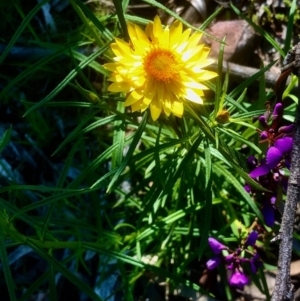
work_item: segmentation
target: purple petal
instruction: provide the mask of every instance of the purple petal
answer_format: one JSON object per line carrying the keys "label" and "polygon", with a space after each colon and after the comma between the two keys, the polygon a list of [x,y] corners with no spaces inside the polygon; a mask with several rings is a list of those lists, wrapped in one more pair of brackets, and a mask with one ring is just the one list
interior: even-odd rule
{"label": "purple petal", "polygon": [[262,213],[264,217],[264,220],[267,226],[272,227],[274,225],[275,219],[275,215],[274,208],[270,205],[266,204],[262,209]]}
{"label": "purple petal", "polygon": [[275,146],[282,154],[289,153],[292,151],[293,142],[293,138],[291,137],[284,137],[275,141]]}
{"label": "purple petal", "polygon": [[257,158],[252,155],[248,157],[247,160],[247,164],[250,170],[251,170],[257,166],[258,162]]}
{"label": "purple petal", "polygon": [[208,242],[212,250],[215,254],[220,254],[222,250],[228,249],[227,248],[227,247],[219,242],[215,239],[210,237],[208,240]]}
{"label": "purple petal", "polygon": [[267,164],[271,170],[272,169],[275,168],[281,160],[283,156],[282,152],[276,147],[273,146],[268,149],[266,157],[267,163]]}
{"label": "purple petal", "polygon": [[228,254],[230,255],[225,256],[225,260],[227,264],[229,264],[233,262],[234,260],[234,255],[232,254]]}
{"label": "purple petal", "polygon": [[283,115],[283,107],[282,103],[277,103],[274,108],[272,116],[272,119],[275,120],[282,117]]}
{"label": "purple petal", "polygon": [[259,255],[257,254],[256,253],[250,261],[250,266],[251,270],[253,273],[257,273],[258,269],[262,266],[262,261],[260,259]]}
{"label": "purple petal", "polygon": [[244,245],[246,246],[244,247],[250,246],[254,246],[258,237],[258,232],[256,231],[252,231],[248,236],[248,237]]}
{"label": "purple petal", "polygon": [[208,261],[207,261],[206,265],[207,269],[211,270],[212,269],[213,269],[218,266],[221,262],[221,258],[220,257],[216,257],[214,258],[213,258]]}
{"label": "purple petal", "polygon": [[237,271],[231,276],[230,281],[230,285],[236,287],[240,289],[243,289],[245,285],[249,283],[249,279],[248,278],[245,274],[238,271]]}
{"label": "purple petal", "polygon": [[280,127],[278,130],[279,133],[293,133],[294,131],[295,126],[294,124],[290,124],[290,125]]}
{"label": "purple petal", "polygon": [[266,164],[261,164],[252,171],[249,174],[250,177],[255,178],[259,177],[268,173],[269,173],[270,169],[268,165]]}

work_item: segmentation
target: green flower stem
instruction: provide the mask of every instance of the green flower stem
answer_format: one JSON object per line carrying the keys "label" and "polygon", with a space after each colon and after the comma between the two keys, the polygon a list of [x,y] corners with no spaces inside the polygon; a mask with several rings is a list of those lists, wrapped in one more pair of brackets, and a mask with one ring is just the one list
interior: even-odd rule
{"label": "green flower stem", "polygon": [[7,285],[10,298],[11,301],[15,301],[17,300],[15,292],[15,287],[12,276],[10,268],[5,245],[4,240],[4,234],[1,228],[0,233],[0,259],[2,263],[3,269],[4,274]]}

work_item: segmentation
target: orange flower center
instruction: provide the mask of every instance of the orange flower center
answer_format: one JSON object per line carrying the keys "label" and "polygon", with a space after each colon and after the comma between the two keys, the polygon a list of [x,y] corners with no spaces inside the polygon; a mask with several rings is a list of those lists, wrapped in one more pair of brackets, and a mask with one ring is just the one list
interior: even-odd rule
{"label": "orange flower center", "polygon": [[151,76],[156,80],[162,82],[170,82],[171,80],[178,79],[179,75],[180,68],[181,68],[180,64],[173,53],[169,50],[163,49],[154,49],[145,57],[144,62],[144,68],[147,74]]}

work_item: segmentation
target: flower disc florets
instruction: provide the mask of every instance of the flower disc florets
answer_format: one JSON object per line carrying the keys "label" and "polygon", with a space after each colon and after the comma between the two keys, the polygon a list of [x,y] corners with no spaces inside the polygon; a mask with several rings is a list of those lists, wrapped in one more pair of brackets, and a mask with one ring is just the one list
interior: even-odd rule
{"label": "flower disc florets", "polygon": [[190,29],[184,30],[181,22],[176,21],[169,27],[163,28],[159,17],[155,16],[154,22],[150,22],[144,32],[139,26],[129,23],[128,28],[130,43],[117,38],[111,47],[115,55],[113,63],[104,64],[104,67],[112,72],[111,77],[108,79],[113,82],[107,89],[112,92],[122,92],[127,94],[125,104],[125,106],[131,106],[132,111],[145,111],[149,106],[151,113],[152,119],[156,120],[163,111],[168,117],[172,112],[175,116],[182,117],[184,109],[183,103],[185,99],[199,104],[203,103],[203,90],[208,88],[201,83],[217,76],[217,73],[202,69],[215,61],[207,58],[210,49],[202,44],[198,45],[200,39],[203,34],[196,32],[192,34]]}

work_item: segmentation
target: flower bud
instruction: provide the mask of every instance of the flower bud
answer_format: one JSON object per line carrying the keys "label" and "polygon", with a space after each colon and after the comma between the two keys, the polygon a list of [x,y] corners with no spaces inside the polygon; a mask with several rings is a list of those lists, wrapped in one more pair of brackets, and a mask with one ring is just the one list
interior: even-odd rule
{"label": "flower bud", "polygon": [[221,258],[220,257],[216,257],[214,258],[213,258],[208,261],[207,261],[206,265],[207,269],[211,270],[212,269],[213,269],[218,266],[221,262]]}
{"label": "flower bud", "polygon": [[210,238],[209,237],[208,242],[212,250],[215,254],[220,254],[222,251],[223,250],[227,249],[227,247],[219,242],[215,239],[214,238]]}
{"label": "flower bud", "polygon": [[250,246],[254,246],[258,237],[258,232],[256,231],[252,231],[248,236],[246,241],[244,245],[246,246],[244,247]]}

